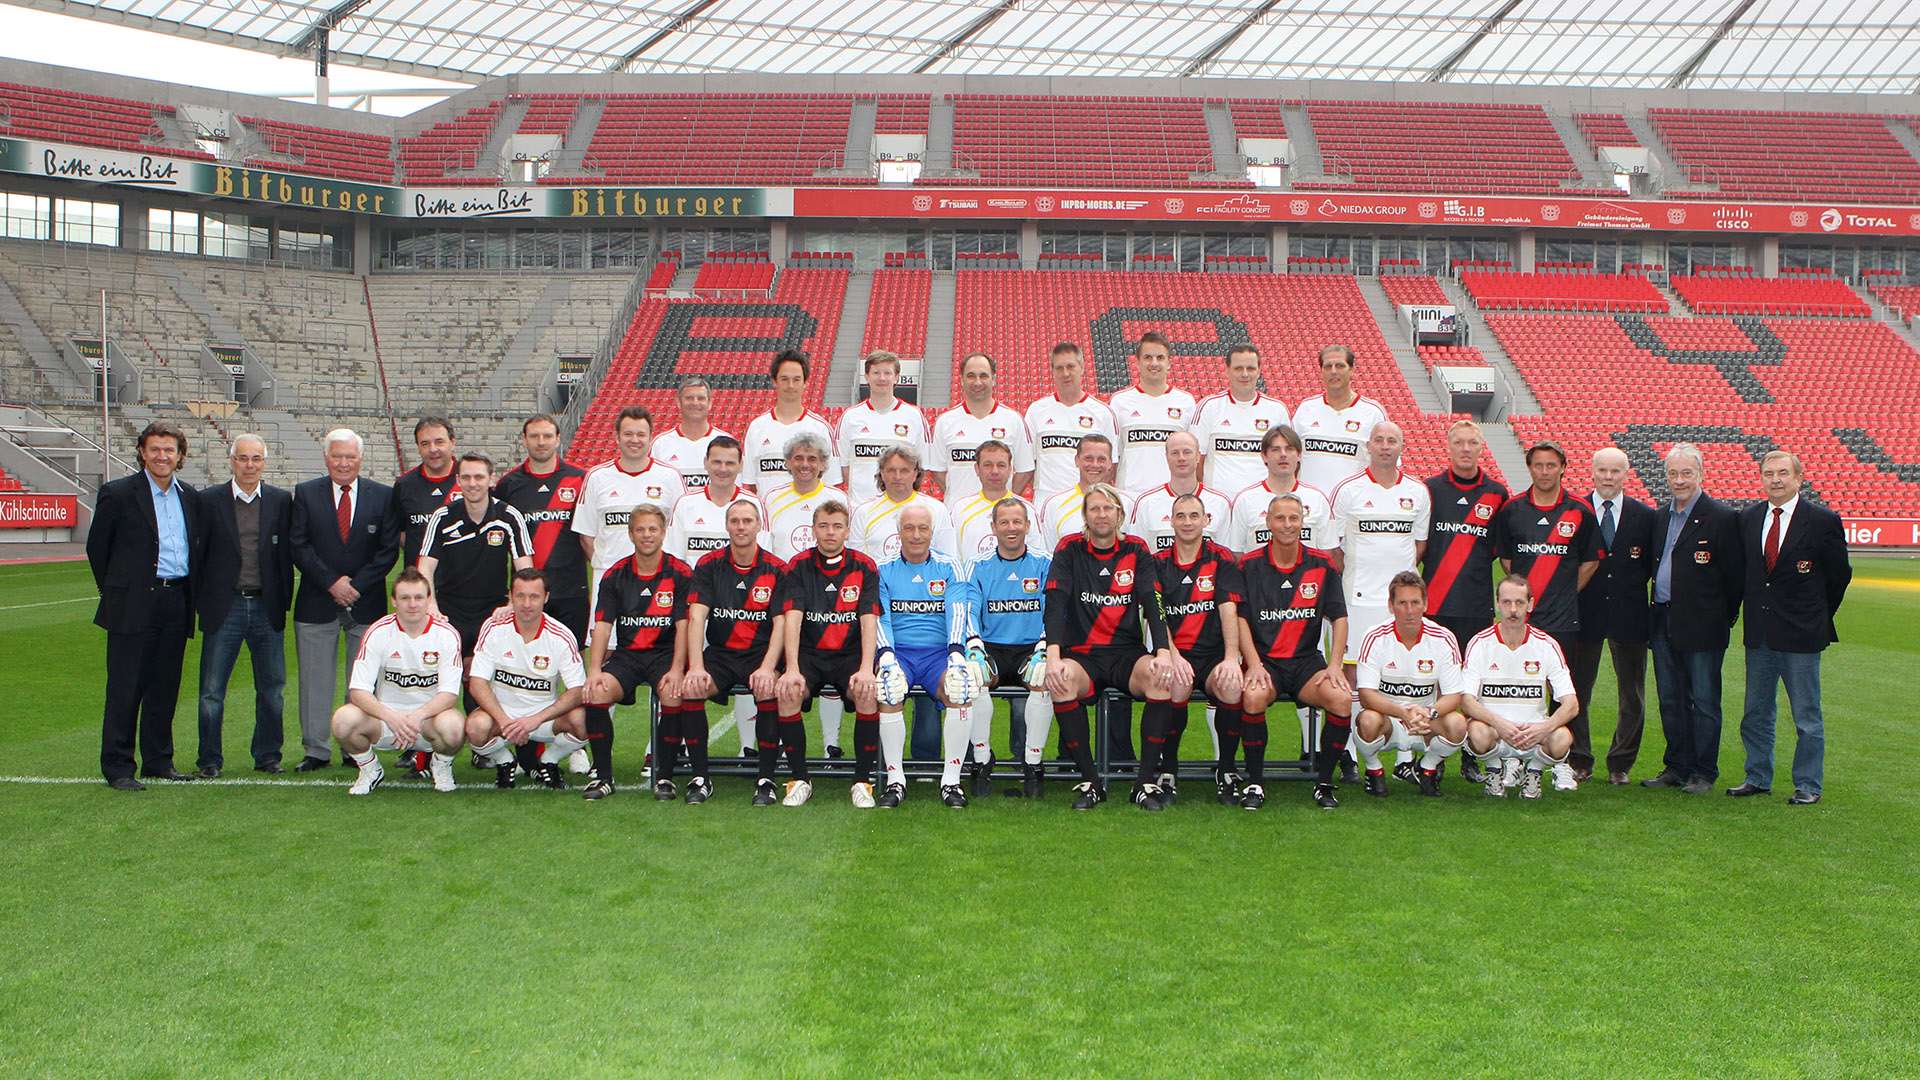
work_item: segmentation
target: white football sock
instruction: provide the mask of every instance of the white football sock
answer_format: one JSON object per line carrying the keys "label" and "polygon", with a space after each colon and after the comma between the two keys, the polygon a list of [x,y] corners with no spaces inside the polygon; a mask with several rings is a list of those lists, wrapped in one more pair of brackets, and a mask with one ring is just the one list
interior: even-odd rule
{"label": "white football sock", "polygon": [[993,697],[983,690],[976,697],[969,709],[970,726],[973,760],[983,764],[992,759],[991,732],[995,706]]}
{"label": "white football sock", "polygon": [[1355,734],[1350,744],[1357,750],[1357,759],[1363,762],[1368,771],[1377,771],[1382,769],[1378,754],[1386,746],[1387,736],[1383,733],[1378,740],[1367,740]]}
{"label": "white football sock", "polygon": [[738,694],[733,699],[735,724],[739,734],[743,755],[751,753],[757,754],[757,742],[755,738],[756,710],[754,700],[750,694]]}
{"label": "white football sock", "polygon": [[818,700],[817,712],[820,722],[825,746],[840,746],[839,738],[845,707],[842,699],[835,697],[823,697]]}
{"label": "white football sock", "polygon": [[[962,765],[968,752],[971,724],[971,709],[967,710],[965,716],[960,709],[950,708],[945,711],[942,726],[944,762],[941,781],[942,786],[957,785],[960,781]],[[882,713],[882,724],[886,723],[888,714]]]}
{"label": "white football sock", "polygon": [[1220,754],[1220,740],[1217,725],[1217,717],[1218,711],[1216,705],[1208,704],[1205,711],[1206,726],[1212,745],[1212,759],[1218,761]]}
{"label": "white football sock", "polygon": [[1403,749],[1396,752],[1395,759],[1396,766],[1413,760],[1413,752]]}
{"label": "white football sock", "polygon": [[362,753],[349,755],[356,765],[362,767],[372,764],[377,761],[377,756],[373,750],[370,749]]}
{"label": "white football sock", "polygon": [[1430,735],[1427,740],[1427,749],[1420,761],[1420,768],[1431,771],[1437,768],[1446,759],[1460,750],[1463,744],[1450,742],[1437,735]]}
{"label": "white football sock", "polygon": [[906,737],[906,726],[903,713],[881,713],[879,723],[879,731],[885,780],[886,785],[904,784],[903,753]]}
{"label": "white football sock", "polygon": [[512,764],[514,760],[514,754],[512,746],[503,736],[497,735],[490,740],[474,748],[475,755],[484,763],[496,766]]}
{"label": "white football sock", "polygon": [[1053,715],[1053,704],[1049,693],[1036,691],[1029,694],[1025,710],[1026,730],[1025,765],[1037,765],[1041,763],[1046,745],[1050,738]]}
{"label": "white football sock", "polygon": [[540,762],[551,764],[563,761],[577,751],[585,748],[586,741],[564,733],[554,733],[540,755]]}

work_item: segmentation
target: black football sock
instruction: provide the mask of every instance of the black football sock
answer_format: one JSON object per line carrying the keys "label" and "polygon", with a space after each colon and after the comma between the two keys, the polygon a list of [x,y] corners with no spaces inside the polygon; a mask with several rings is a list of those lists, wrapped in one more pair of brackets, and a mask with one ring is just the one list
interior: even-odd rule
{"label": "black football sock", "polygon": [[515,756],[517,764],[530,774],[536,773],[540,765],[541,745],[530,739],[515,749]]}
{"label": "black football sock", "polygon": [[877,713],[869,714],[857,713],[854,726],[856,782],[872,783],[880,755],[879,718]]}
{"label": "black football sock", "polygon": [[708,775],[709,761],[707,717],[704,701],[688,701],[681,705],[681,736],[683,745],[687,747],[690,758],[690,776],[704,778]]}
{"label": "black football sock", "polygon": [[1062,747],[1079,770],[1084,781],[1098,783],[1098,777],[1091,748],[1088,712],[1085,701],[1055,702],[1055,723],[1060,732]]}
{"label": "black football sock", "polygon": [[1344,756],[1351,732],[1350,717],[1323,711],[1323,721],[1321,732],[1320,748],[1316,755],[1316,773],[1318,782],[1331,784],[1337,763]]}
{"label": "black football sock", "polygon": [[675,765],[681,743],[679,706],[669,707],[662,705],[659,719],[655,731],[652,761],[655,780],[670,780],[674,777]]}
{"label": "black football sock", "polygon": [[1159,772],[1165,774],[1177,774],[1179,765],[1179,751],[1183,734],[1188,726],[1189,701],[1170,702],[1169,724],[1165,743],[1162,749]]}
{"label": "black football sock", "polygon": [[1215,721],[1219,747],[1217,770],[1223,773],[1230,773],[1235,770],[1242,736],[1241,719],[1243,712],[1240,708],[1222,707],[1216,710]]}
{"label": "black football sock", "polygon": [[1150,699],[1145,704],[1142,711],[1141,728],[1141,743],[1137,779],[1138,783],[1151,783],[1156,780],[1166,745],[1167,731],[1171,725],[1170,714],[1172,707],[1170,702]]}
{"label": "black football sock", "polygon": [[[776,774],[781,751],[781,731],[785,722],[773,708],[759,709],[757,702],[756,725],[756,739],[758,746],[758,759],[757,780],[772,780]],[[798,716],[793,721],[798,724]]]}
{"label": "black football sock", "polygon": [[796,780],[808,780],[808,769],[806,755],[807,738],[803,718],[798,714],[791,716],[781,716],[779,720],[779,741],[785,753],[791,772]]}
{"label": "black football sock", "polygon": [[1249,782],[1259,784],[1264,782],[1264,760],[1268,726],[1264,712],[1243,711],[1241,722],[1241,742],[1246,756]]}
{"label": "black football sock", "polygon": [[611,783],[613,778],[612,763],[613,727],[611,709],[605,706],[588,706],[586,710],[585,725],[593,773],[596,779]]}

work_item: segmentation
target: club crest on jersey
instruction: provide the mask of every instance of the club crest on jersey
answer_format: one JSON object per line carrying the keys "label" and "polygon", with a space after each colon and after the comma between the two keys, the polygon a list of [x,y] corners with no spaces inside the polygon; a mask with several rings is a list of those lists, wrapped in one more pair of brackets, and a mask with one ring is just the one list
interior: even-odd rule
{"label": "club crest on jersey", "polygon": [[1127,568],[1123,568],[1116,571],[1113,576],[1115,584],[1121,588],[1127,588],[1131,586],[1134,580],[1134,574],[1132,570]]}
{"label": "club crest on jersey", "polygon": [[1401,509],[1406,510],[1412,510],[1414,507],[1414,500],[1411,498],[1403,497],[1398,500]]}
{"label": "club crest on jersey", "polygon": [[573,503],[577,497],[577,493],[574,489],[567,487],[561,487],[555,494],[558,500],[563,503]]}
{"label": "club crest on jersey", "polygon": [[1575,532],[1575,526],[1573,522],[1567,521],[1562,521],[1557,524],[1555,528],[1556,533],[1564,538],[1571,538]]}
{"label": "club crest on jersey", "polygon": [[1183,412],[1181,408],[1176,406],[1167,408],[1166,415],[1168,419],[1178,420],[1182,418]]}
{"label": "club crest on jersey", "polygon": [[1422,658],[1417,661],[1417,670],[1424,674],[1433,672],[1434,664],[1432,659],[1426,658]]}
{"label": "club crest on jersey", "polygon": [[1198,577],[1195,583],[1196,591],[1203,592],[1212,592],[1214,587],[1214,579],[1212,575],[1203,575]]}
{"label": "club crest on jersey", "polygon": [[751,591],[751,602],[758,604],[764,604],[769,603],[772,597],[772,587],[767,585],[755,585]]}
{"label": "club crest on jersey", "polygon": [[649,485],[646,489],[647,496],[650,498],[658,498],[662,496],[663,492],[663,487],[656,485]]}
{"label": "club crest on jersey", "polygon": [[1349,419],[1345,421],[1345,429],[1349,432],[1357,432],[1361,426],[1358,420]]}
{"label": "club crest on jersey", "polygon": [[543,655],[538,655],[533,658],[532,666],[537,671],[544,671],[550,666],[550,657]]}
{"label": "club crest on jersey", "polygon": [[1027,577],[1021,579],[1022,588],[1025,593],[1035,593],[1039,591],[1040,585],[1040,580],[1035,577]]}
{"label": "club crest on jersey", "polygon": [[840,593],[842,601],[846,603],[853,603],[857,602],[860,596],[860,586],[851,584],[842,587]]}
{"label": "club crest on jersey", "polygon": [[1092,417],[1083,415],[1077,418],[1078,425],[1082,428],[1091,428],[1094,422]]}
{"label": "club crest on jersey", "polygon": [[422,660],[424,664],[431,666],[435,665],[439,662],[440,656],[437,650],[428,650],[422,654]]}
{"label": "club crest on jersey", "polygon": [[896,436],[905,437],[908,433],[909,429],[907,425],[903,424],[895,424],[894,429]]}
{"label": "club crest on jersey", "polygon": [[1264,432],[1269,427],[1269,420],[1266,418],[1255,418],[1254,425],[1255,430]]}
{"label": "club crest on jersey", "polygon": [[927,583],[927,586],[929,594],[936,597],[944,596],[946,589],[946,581],[942,580],[934,580]]}
{"label": "club crest on jersey", "polygon": [[1473,510],[1474,516],[1482,520],[1487,520],[1491,518],[1493,513],[1493,508],[1487,504],[1483,503],[1475,506]]}
{"label": "club crest on jersey", "polygon": [[501,546],[504,541],[504,537],[501,533],[494,531],[487,534],[486,541],[489,546]]}
{"label": "club crest on jersey", "polygon": [[654,603],[657,608],[671,608],[674,598],[674,592],[670,589],[661,589],[655,594]]}
{"label": "club crest on jersey", "polygon": [[1318,589],[1318,584],[1310,581],[1301,583],[1297,594],[1302,598],[1308,600],[1312,600],[1317,597]]}
{"label": "club crest on jersey", "polygon": [[1540,662],[1536,660],[1526,660],[1523,664],[1524,672],[1529,675],[1535,675],[1539,673],[1540,669]]}
{"label": "club crest on jersey", "polygon": [[1632,546],[1629,550],[1629,557],[1636,560],[1642,558],[1643,549],[1639,546]]}

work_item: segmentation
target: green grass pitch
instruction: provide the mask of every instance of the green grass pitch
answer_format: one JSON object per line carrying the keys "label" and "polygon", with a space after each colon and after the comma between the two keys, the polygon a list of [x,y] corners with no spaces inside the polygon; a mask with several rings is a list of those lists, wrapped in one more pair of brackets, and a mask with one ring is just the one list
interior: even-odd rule
{"label": "green grass pitch", "polygon": [[[1920,562],[1862,558],[1824,672],[1830,741],[1825,803],[1808,809],[1784,805],[1792,735],[1784,716],[1775,797],[1750,801],[1593,784],[1531,804],[1492,802],[1450,775],[1443,800],[1349,796],[1338,813],[1313,810],[1305,784],[1280,783],[1259,815],[1214,806],[1196,787],[1170,812],[1148,816],[1117,800],[1088,815],[1069,813],[1064,783],[1038,806],[997,798],[951,813],[920,783],[898,813],[853,811],[839,782],[823,782],[806,809],[751,809],[746,781],[724,778],[707,806],[656,805],[637,778],[644,741],[629,721],[619,747],[623,794],[598,806],[538,789],[500,793],[462,760],[453,796],[391,786],[362,801],[337,786],[162,784],[142,795],[114,794],[96,781],[103,635],[91,625],[93,588],[81,564],[0,567],[0,672],[8,689],[0,734],[0,817],[7,870],[0,877],[0,1075],[393,1076],[1012,1074],[1235,1076],[1297,1075],[1920,1075],[1920,789],[1911,772]],[[1742,668],[1738,647],[1728,655],[1721,787],[1739,781]],[[249,778],[250,683],[242,660],[225,730],[229,776]],[[179,765],[193,766],[194,695],[186,690],[175,726]],[[1655,771],[1663,742],[1652,720],[1636,779]],[[1602,746],[1614,723],[1610,694],[1601,694],[1594,739]],[[289,688],[289,763],[299,756]]]}

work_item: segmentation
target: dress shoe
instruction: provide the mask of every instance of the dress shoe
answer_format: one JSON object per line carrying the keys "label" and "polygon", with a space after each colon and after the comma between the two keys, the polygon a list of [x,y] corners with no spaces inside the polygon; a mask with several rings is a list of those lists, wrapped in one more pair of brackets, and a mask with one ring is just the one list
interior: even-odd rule
{"label": "dress shoe", "polygon": [[272,774],[281,774],[286,771],[278,760],[255,765],[254,771],[261,773]]}
{"label": "dress shoe", "polygon": [[1706,777],[1696,776],[1687,781],[1681,789],[1683,793],[1693,795],[1703,794],[1711,791],[1712,781]]}
{"label": "dress shoe", "polygon": [[330,760],[325,758],[305,757],[295,767],[295,771],[304,773],[321,770],[330,766]]}
{"label": "dress shoe", "polygon": [[131,776],[115,777],[107,782],[111,789],[123,791],[146,791],[146,786]]}
{"label": "dress shoe", "polygon": [[222,771],[220,766],[201,766],[195,773],[196,778],[201,779],[216,779],[220,777]]}
{"label": "dress shoe", "polygon": [[1575,768],[1573,771],[1573,777],[1576,784],[1583,784],[1590,780],[1594,771],[1590,768]]}
{"label": "dress shoe", "polygon": [[196,779],[195,774],[183,773],[171,767],[163,771],[143,774],[145,778],[182,782],[188,782]]}
{"label": "dress shoe", "polygon": [[1648,788],[1680,788],[1684,786],[1685,779],[1670,770],[1664,770],[1654,777],[1641,781],[1641,786]]}
{"label": "dress shoe", "polygon": [[1630,783],[1630,777],[1627,771],[1613,771],[1609,773],[1608,782],[1610,785],[1623,786]]}
{"label": "dress shoe", "polygon": [[1796,790],[1787,801],[1789,805],[1811,805],[1820,803],[1821,797],[1819,793]]}
{"label": "dress shoe", "polygon": [[1770,788],[1762,787],[1749,783],[1744,782],[1737,786],[1726,790],[1726,795],[1738,798],[1742,797],[1761,796],[1770,794]]}

